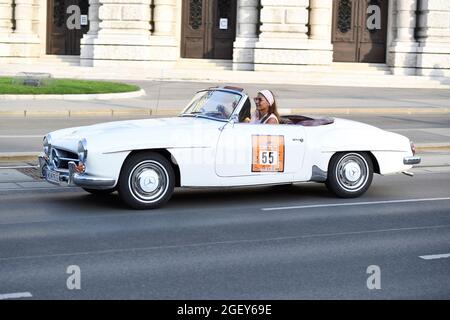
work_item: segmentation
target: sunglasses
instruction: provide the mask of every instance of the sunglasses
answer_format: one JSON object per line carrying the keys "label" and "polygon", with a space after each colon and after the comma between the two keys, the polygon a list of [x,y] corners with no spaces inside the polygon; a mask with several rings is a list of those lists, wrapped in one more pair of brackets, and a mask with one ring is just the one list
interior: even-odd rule
{"label": "sunglasses", "polygon": [[255,101],[253,102],[257,103],[262,101],[264,99],[262,98],[256,97],[252,99]]}

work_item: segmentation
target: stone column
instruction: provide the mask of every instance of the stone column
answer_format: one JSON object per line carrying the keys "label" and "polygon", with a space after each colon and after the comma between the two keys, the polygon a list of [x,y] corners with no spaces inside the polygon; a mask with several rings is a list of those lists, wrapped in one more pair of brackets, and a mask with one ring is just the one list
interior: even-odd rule
{"label": "stone column", "polygon": [[5,59],[10,56],[11,52],[10,47],[11,47],[10,42],[10,36],[12,32],[12,0],[0,0],[0,60]]}
{"label": "stone column", "polygon": [[319,65],[330,65],[333,61],[332,29],[333,1],[325,0],[309,0],[309,42],[310,46],[309,51],[316,58],[311,61],[312,64]]}
{"label": "stone column", "polygon": [[99,0],[89,0],[89,9],[88,13],[89,21],[89,30],[87,34],[85,34],[81,40],[80,61],[81,66],[93,66],[94,50],[94,43],[98,36],[98,32],[100,28],[99,26],[100,22],[99,17],[99,12],[100,4]]}
{"label": "stone column", "polygon": [[398,0],[392,3],[395,5],[394,11],[396,14],[396,36],[389,50],[388,59],[388,65],[391,67],[394,74],[412,75],[416,75],[417,53],[417,48],[418,46],[414,36],[417,19],[416,15],[417,5],[417,0]]}
{"label": "stone column", "polygon": [[97,35],[98,32],[100,28],[99,26],[100,22],[99,17],[99,11],[100,5],[99,0],[89,0],[89,10],[88,14],[89,18],[89,29],[88,34],[93,35]]}
{"label": "stone column", "polygon": [[174,36],[175,32],[176,4],[175,0],[154,0],[154,11],[153,15],[154,25],[153,35],[160,36],[158,35],[170,36]]}
{"label": "stone column", "polygon": [[27,35],[32,34],[33,7],[33,0],[15,0],[15,18],[16,24],[15,33]]}
{"label": "stone column", "polygon": [[149,58],[153,61],[176,61],[179,55],[179,44],[176,38],[176,32],[175,28],[176,22],[176,18],[177,0],[153,0],[153,21],[154,23],[152,33],[150,40],[151,49]]}
{"label": "stone column", "polygon": [[328,0],[310,0],[310,11],[309,15],[310,35],[310,39],[313,40],[325,41],[331,44],[332,22],[332,1]]}
{"label": "stone column", "polygon": [[[98,12],[99,28],[97,32],[97,36],[90,40],[91,49],[92,53],[89,55],[87,47],[82,57],[88,60],[91,56],[93,66],[116,66],[121,64],[129,66],[135,65],[142,66],[142,61],[148,61],[150,53],[150,0],[99,0],[98,4],[100,5]],[[83,64],[89,65],[86,60]],[[85,40],[84,45],[88,43]]]}
{"label": "stone column", "polygon": [[10,34],[12,31],[12,0],[0,0],[0,37],[1,35]]}
{"label": "stone column", "polygon": [[40,54],[40,41],[38,35],[33,31],[34,7],[34,0],[15,0],[15,29],[10,38],[11,40],[10,46],[14,57],[21,58],[37,58]]}
{"label": "stone column", "polygon": [[233,70],[254,70],[254,56],[255,44],[258,39],[259,9],[259,0],[238,0],[237,7],[237,26],[236,39],[234,43],[233,54]]}
{"label": "stone column", "polygon": [[419,1],[419,15],[418,32],[417,32],[419,44],[417,62],[417,73],[421,75],[439,77],[450,77],[450,1]]}

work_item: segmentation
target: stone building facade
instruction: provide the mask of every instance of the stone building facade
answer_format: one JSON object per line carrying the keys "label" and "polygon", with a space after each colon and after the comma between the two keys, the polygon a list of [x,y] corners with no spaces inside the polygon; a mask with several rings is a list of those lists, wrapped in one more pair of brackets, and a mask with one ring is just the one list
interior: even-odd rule
{"label": "stone building facade", "polygon": [[21,60],[32,61],[48,55],[66,55],[79,56],[81,66],[114,66],[118,65],[172,67],[185,58],[227,60],[232,70],[318,70],[329,67],[335,62],[358,62],[386,64],[396,74],[436,76],[450,76],[450,1],[446,0],[0,0],[0,61],[4,62]]}

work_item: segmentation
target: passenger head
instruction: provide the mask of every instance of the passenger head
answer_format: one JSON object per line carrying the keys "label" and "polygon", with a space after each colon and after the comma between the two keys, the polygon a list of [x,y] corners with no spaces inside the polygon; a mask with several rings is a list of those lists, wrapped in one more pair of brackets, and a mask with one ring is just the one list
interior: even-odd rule
{"label": "passenger head", "polygon": [[273,93],[269,90],[262,90],[258,92],[257,100],[256,98],[255,100],[256,106],[258,110],[263,112],[264,113],[268,112],[270,114],[274,114],[279,120],[280,118],[279,114],[278,112],[275,98]]}

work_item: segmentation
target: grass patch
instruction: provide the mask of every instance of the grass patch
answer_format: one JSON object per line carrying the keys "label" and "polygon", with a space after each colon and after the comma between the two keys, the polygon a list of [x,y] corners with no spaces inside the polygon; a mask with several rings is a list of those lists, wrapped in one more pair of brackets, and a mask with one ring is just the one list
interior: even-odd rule
{"label": "grass patch", "polygon": [[41,87],[25,86],[26,85],[13,84],[13,77],[0,77],[0,94],[21,94],[25,95],[56,94],[91,94],[112,93],[131,92],[140,90],[139,86],[121,83],[102,81],[76,80],[72,79],[53,79],[46,85]]}

